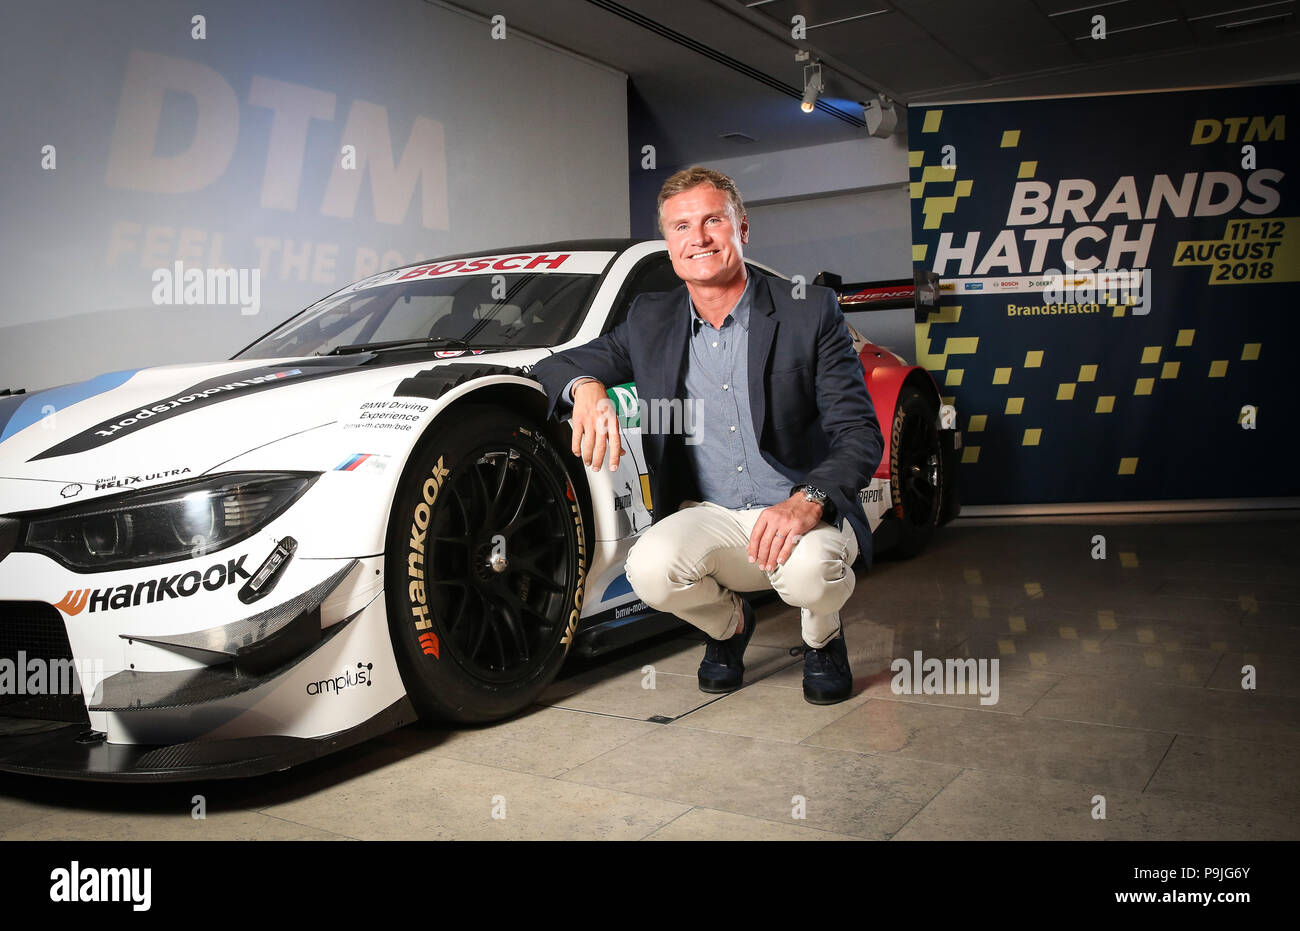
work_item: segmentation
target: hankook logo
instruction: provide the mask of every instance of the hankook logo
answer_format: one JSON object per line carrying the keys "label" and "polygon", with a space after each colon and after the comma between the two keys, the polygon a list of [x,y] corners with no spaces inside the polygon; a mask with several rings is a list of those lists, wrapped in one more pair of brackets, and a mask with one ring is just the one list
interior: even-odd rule
{"label": "hankook logo", "polygon": [[250,573],[243,567],[247,555],[208,567],[205,571],[196,570],[120,586],[95,589],[71,590],[54,606],[68,616],[78,615],[89,606],[89,612],[108,611],[194,595],[201,589],[214,591],[241,579],[250,579]]}

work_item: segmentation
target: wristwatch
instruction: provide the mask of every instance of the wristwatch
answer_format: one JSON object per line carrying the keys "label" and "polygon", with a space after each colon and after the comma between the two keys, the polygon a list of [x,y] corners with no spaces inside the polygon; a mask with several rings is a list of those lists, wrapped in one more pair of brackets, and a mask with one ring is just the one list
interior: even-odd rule
{"label": "wristwatch", "polygon": [[802,492],[806,501],[819,503],[822,507],[822,519],[829,523],[835,516],[835,509],[826,492],[809,484],[796,485],[792,490],[792,494]]}

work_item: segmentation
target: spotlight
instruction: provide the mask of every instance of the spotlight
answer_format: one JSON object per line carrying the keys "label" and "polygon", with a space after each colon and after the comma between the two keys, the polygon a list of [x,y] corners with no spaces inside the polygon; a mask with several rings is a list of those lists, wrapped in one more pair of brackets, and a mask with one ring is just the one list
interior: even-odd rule
{"label": "spotlight", "polygon": [[898,124],[898,113],[894,103],[890,98],[880,95],[873,99],[863,103],[865,126],[872,137],[887,137],[896,132]]}
{"label": "spotlight", "polygon": [[804,80],[805,86],[801,106],[802,111],[806,113],[812,112],[819,96],[824,91],[824,85],[821,66],[818,62],[804,67]]}

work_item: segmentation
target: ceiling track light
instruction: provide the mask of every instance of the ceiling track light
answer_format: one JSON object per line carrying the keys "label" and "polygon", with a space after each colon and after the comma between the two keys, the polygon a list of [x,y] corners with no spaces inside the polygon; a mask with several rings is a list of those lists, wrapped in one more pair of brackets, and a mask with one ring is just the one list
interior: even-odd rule
{"label": "ceiling track light", "polygon": [[863,103],[864,120],[869,134],[874,137],[884,138],[893,134],[898,130],[899,115],[893,100],[883,94],[879,94],[874,98]]}
{"label": "ceiling track light", "polygon": [[821,64],[817,62],[804,66],[804,92],[801,104],[801,110],[806,113],[811,113],[814,109],[819,96],[824,90],[824,84]]}

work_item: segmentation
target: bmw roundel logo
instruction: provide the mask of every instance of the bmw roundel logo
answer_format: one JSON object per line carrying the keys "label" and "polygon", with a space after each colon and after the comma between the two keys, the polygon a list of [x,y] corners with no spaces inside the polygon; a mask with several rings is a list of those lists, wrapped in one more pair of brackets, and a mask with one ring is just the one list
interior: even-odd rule
{"label": "bmw roundel logo", "polygon": [[366,278],[352,286],[351,290],[356,291],[371,287],[387,280],[397,275],[400,269],[392,269]]}

